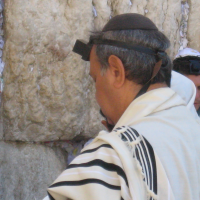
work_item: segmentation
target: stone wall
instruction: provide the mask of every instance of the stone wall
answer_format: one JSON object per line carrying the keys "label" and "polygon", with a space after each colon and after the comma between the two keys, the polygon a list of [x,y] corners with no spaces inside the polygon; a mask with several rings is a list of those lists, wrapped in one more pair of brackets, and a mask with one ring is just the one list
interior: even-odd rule
{"label": "stone wall", "polygon": [[[117,14],[129,12],[135,12],[145,15],[154,21],[161,31],[167,35],[171,42],[171,46],[168,52],[172,59],[179,49],[188,45],[200,51],[200,15],[198,9],[200,5],[199,0],[184,1],[178,0],[56,0],[31,0],[27,1],[17,0],[6,0],[4,8],[4,37],[5,43],[3,51],[3,59],[5,66],[3,74],[4,82],[3,103],[1,107],[0,122],[0,172],[0,200],[38,200],[45,196],[45,189],[66,166],[67,152],[72,151],[74,146],[70,140],[74,139],[79,140],[95,136],[103,127],[100,123],[99,109],[94,97],[95,90],[89,75],[89,63],[82,61],[79,56],[71,52],[73,46],[77,38],[87,40],[91,31],[100,30],[109,19]],[[3,44],[0,37],[0,58]],[[0,74],[3,67],[2,61],[0,59]],[[60,146],[56,141],[63,141]],[[45,146],[47,142],[51,145]]]}
{"label": "stone wall", "polygon": [[[87,0],[77,1],[55,0],[31,1],[21,1],[9,0],[5,2],[5,36],[4,59],[5,63],[4,78],[5,85],[4,92],[4,135],[6,140],[37,141],[43,141],[71,139],[80,134],[87,136],[91,136],[100,129],[98,110],[94,98],[94,90],[88,74],[88,63],[83,62],[79,57],[71,52],[72,47],[77,37],[87,39],[90,31],[93,26],[92,2]],[[76,9],[83,6],[86,9]]]}
{"label": "stone wall", "polygon": [[196,0],[190,0],[190,9],[188,23],[188,38],[189,44],[188,46],[193,48],[199,51],[200,53],[200,13],[199,9],[200,7],[200,1]]}
{"label": "stone wall", "polygon": [[42,145],[34,144],[17,143],[9,142],[0,142],[0,200],[40,200],[44,198],[47,194],[46,189],[59,174],[64,170],[64,166],[66,166],[66,152],[63,151],[56,147],[52,148],[46,147]]}

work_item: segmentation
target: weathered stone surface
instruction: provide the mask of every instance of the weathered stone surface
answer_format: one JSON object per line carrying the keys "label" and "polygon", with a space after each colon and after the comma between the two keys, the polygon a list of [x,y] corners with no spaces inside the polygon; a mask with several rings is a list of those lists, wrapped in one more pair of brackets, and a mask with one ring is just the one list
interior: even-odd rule
{"label": "weathered stone surface", "polygon": [[[89,31],[93,29],[93,24],[92,1],[85,0],[81,1],[76,0],[70,1],[47,0],[41,1],[37,0],[29,1],[19,1],[9,0],[5,2],[5,18],[6,16],[5,31],[6,39],[4,51],[4,60],[6,64],[4,74],[5,87],[4,92],[4,131],[6,140],[43,141],[65,139],[72,139],[77,135],[82,134],[88,137],[92,136],[101,129],[100,118],[94,96],[94,88],[89,77],[89,67],[88,63],[82,61],[79,56],[71,52],[74,43],[77,38],[88,39]],[[83,7],[85,9],[76,9]],[[95,112],[90,112],[95,109]]]}
{"label": "weathered stone surface", "polygon": [[200,51],[200,10],[199,12],[200,5],[200,1],[198,0],[190,0],[189,3],[190,9],[188,23],[188,33],[187,31],[188,39],[189,43],[188,46],[199,51]]}
{"label": "weathered stone surface", "polygon": [[180,38],[181,36],[180,43],[180,50],[181,50],[187,47],[188,43],[187,35],[188,27],[188,21],[189,9],[189,5],[187,1],[187,0],[183,1],[180,3],[182,4],[181,7],[182,15],[180,29]]}
{"label": "weathered stone surface", "polygon": [[25,1],[20,0],[16,1],[12,0],[7,0],[5,3],[5,35],[4,60],[6,64],[4,74],[5,85],[4,96],[4,134],[6,140],[39,141],[59,140],[72,139],[78,135],[88,137],[94,136],[102,127],[100,123],[99,109],[94,98],[94,87],[91,80],[88,75],[89,71],[89,64],[81,60],[79,56],[71,52],[74,43],[77,38],[88,39],[90,31],[99,30],[113,15],[129,12],[135,12],[143,14],[152,19],[163,32],[168,36],[171,41],[171,47],[168,54],[173,58],[180,46],[180,37],[179,30],[181,18],[181,0],[153,0],[149,1],[143,0],[104,0],[100,1],[96,0],[45,0],[41,1],[37,0]]}
{"label": "weathered stone surface", "polygon": [[0,107],[0,140],[2,140],[4,135],[3,130],[3,125],[2,112],[2,107]]}
{"label": "weathered stone surface", "polygon": [[66,167],[66,162],[67,158],[66,153],[58,148],[52,148],[41,145],[33,144],[14,143],[10,143],[0,142],[0,199],[5,200],[39,200],[43,199],[46,195],[46,189],[55,179]]}

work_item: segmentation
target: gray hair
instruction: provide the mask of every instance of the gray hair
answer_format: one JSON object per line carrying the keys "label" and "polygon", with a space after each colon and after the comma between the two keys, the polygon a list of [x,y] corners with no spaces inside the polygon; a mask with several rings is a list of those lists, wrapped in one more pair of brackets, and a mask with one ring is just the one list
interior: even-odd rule
{"label": "gray hair", "polygon": [[[155,55],[151,55],[144,53],[138,52],[134,50],[128,50],[124,48],[107,45],[98,44],[96,47],[96,53],[99,59],[102,68],[102,72],[106,71],[108,67],[108,59],[110,55],[116,55],[122,62],[124,66],[126,74],[126,78],[138,84],[144,85],[149,81],[152,75],[153,71],[155,65],[158,60]],[[170,45],[168,38],[164,34],[159,31],[151,30],[120,30],[118,31],[96,32],[91,35],[89,39],[107,39],[120,41],[125,42],[129,44],[135,44],[151,48],[157,51],[165,51]],[[152,81],[152,83],[159,83],[166,82],[168,86],[170,85],[172,64],[167,54],[163,59],[163,64],[160,71],[157,75]]]}

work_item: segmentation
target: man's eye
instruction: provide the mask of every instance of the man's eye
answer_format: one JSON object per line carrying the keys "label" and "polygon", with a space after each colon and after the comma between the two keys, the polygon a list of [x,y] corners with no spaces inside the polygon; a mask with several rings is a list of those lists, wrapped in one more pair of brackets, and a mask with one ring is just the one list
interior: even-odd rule
{"label": "man's eye", "polygon": [[197,90],[200,90],[200,86],[199,87],[198,85]]}

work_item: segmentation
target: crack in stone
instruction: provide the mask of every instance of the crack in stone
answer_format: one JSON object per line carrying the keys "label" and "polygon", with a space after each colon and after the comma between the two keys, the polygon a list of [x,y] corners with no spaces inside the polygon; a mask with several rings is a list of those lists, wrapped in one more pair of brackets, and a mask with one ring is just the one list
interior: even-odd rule
{"label": "crack in stone", "polygon": [[189,11],[190,5],[189,7],[188,1],[182,1],[181,4],[181,8],[182,16],[180,26],[180,46],[179,50],[181,50],[185,48],[186,46],[187,48],[188,41],[187,37],[188,25],[188,21]]}

